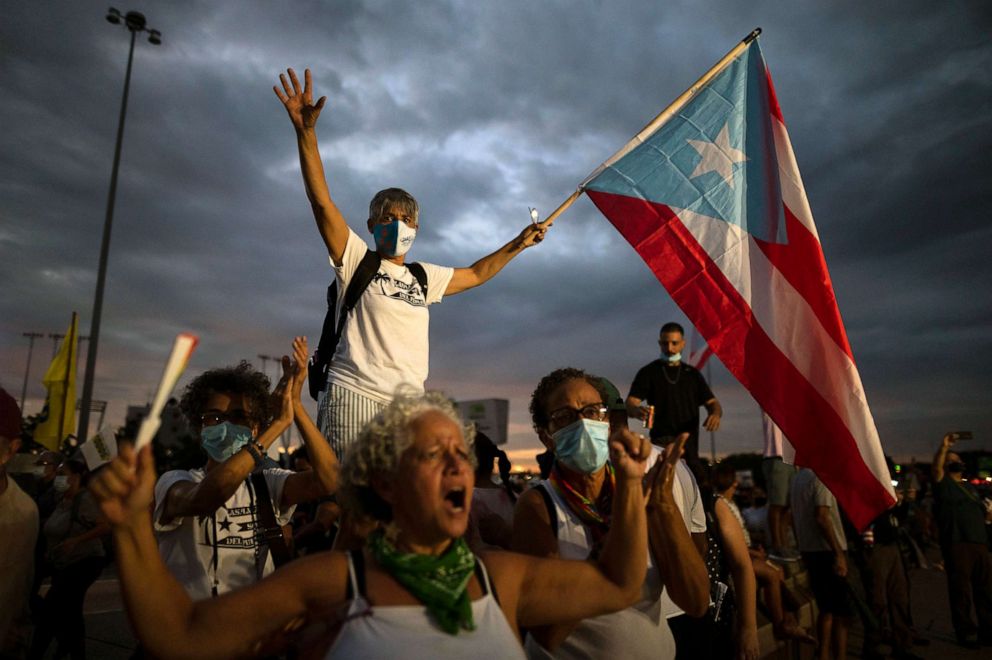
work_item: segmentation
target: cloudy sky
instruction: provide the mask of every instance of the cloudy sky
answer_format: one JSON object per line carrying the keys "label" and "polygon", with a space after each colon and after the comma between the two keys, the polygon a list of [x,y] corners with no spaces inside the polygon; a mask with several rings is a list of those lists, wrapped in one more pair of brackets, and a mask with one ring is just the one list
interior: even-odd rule
{"label": "cloudy sky", "polygon": [[[118,9],[141,11],[162,35],[161,47],[140,38],[136,46],[96,373],[95,398],[109,401],[108,419],[120,424],[127,406],[147,401],[175,333],[192,330],[202,341],[181,384],[204,368],[287,352],[292,335],[307,334],[316,343],[330,271],[303,192],[292,129],[271,87],[285,68],[312,68],[317,92],[329,98],[318,127],[331,193],[354,227],[362,228],[371,194],[393,184],[410,190],[422,203],[422,227],[412,258],[462,267],[507,242],[528,221],[527,207],[553,210],[583,178],[757,25],[797,156],[855,356],[886,451],[901,457],[929,455],[946,429],[974,430],[974,446],[992,449],[992,75],[992,13],[987,2],[770,2],[613,0],[357,2],[133,2]],[[63,333],[74,309],[88,335],[129,35],[105,21],[106,2],[13,2],[3,3],[0,44],[0,384],[19,397],[29,354],[24,332]],[[612,378],[625,393],[637,368],[654,358],[659,324],[685,318],[637,255],[584,197],[555,224],[546,242],[515,260],[490,284],[432,307],[430,386],[462,399],[496,397],[510,399],[511,448],[520,460],[536,446],[525,408],[538,378],[558,366],[577,365]],[[746,392],[718,362],[711,382],[727,413],[717,441],[719,452],[761,449],[759,409]],[[36,342],[27,390],[26,413],[40,411],[51,339]]]}

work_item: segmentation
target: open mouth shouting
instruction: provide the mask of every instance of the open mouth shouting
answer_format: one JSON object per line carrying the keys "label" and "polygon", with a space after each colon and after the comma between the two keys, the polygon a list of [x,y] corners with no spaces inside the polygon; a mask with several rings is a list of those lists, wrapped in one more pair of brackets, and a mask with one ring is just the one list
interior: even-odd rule
{"label": "open mouth shouting", "polygon": [[464,486],[455,486],[445,493],[444,498],[447,508],[451,511],[457,513],[465,511],[466,499],[466,490]]}

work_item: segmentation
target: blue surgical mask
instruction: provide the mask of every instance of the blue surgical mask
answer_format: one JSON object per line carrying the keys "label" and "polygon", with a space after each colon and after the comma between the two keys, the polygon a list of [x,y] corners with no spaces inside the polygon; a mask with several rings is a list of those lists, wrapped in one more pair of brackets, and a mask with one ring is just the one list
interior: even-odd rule
{"label": "blue surgical mask", "polygon": [[397,220],[387,223],[373,225],[373,234],[377,248],[384,256],[395,257],[405,255],[413,245],[417,230],[408,226],[405,222]]}
{"label": "blue surgical mask", "polygon": [[661,354],[661,360],[670,364],[673,364],[681,361],[682,356],[681,352],[670,355],[667,355],[664,353]]}
{"label": "blue surgical mask", "polygon": [[608,440],[610,427],[608,422],[584,419],[579,419],[551,435],[555,445],[555,454],[558,460],[567,467],[582,474],[592,474],[604,466],[608,457]]}
{"label": "blue surgical mask", "polygon": [[66,492],[69,488],[69,479],[67,475],[59,475],[54,478],[53,484],[53,488],[55,492],[60,493]]}
{"label": "blue surgical mask", "polygon": [[203,427],[200,432],[201,443],[208,455],[216,462],[221,462],[225,461],[251,441],[253,435],[251,429],[247,427],[233,424],[229,422],[224,422],[219,424]]}

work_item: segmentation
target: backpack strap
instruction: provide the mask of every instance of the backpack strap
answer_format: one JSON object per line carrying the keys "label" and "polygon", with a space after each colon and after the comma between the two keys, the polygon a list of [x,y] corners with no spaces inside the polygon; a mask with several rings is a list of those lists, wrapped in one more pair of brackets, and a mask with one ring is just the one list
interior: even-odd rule
{"label": "backpack strap", "polygon": [[548,512],[551,529],[556,539],[558,538],[558,521],[557,508],[554,503],[551,495],[546,484],[544,483],[539,483],[535,488],[541,494]]}
{"label": "backpack strap", "polygon": [[257,537],[268,545],[275,567],[278,568],[292,559],[290,551],[286,543],[282,528],[278,523],[275,517],[271,496],[263,471],[259,470],[252,473],[250,479],[255,492],[255,504],[257,508],[259,527],[256,531]]}
{"label": "backpack strap", "polygon": [[317,349],[308,368],[309,391],[313,400],[318,400],[320,392],[326,388],[327,371],[341,336],[347,315],[352,311],[378,271],[382,259],[376,251],[367,250],[355,271],[346,290],[340,315],[335,324],[335,318],[338,296],[337,278],[328,285],[326,298],[327,308]]}
{"label": "backpack strap", "polygon": [[420,287],[426,303],[427,295],[427,275],[422,265],[417,262],[412,262],[405,265],[415,277]]}
{"label": "backpack strap", "polygon": [[346,290],[341,316],[338,322],[337,334],[339,338],[343,327],[343,322],[346,316],[356,305],[378,271],[381,263],[381,256],[373,250],[368,250],[357,267],[350,281]]}

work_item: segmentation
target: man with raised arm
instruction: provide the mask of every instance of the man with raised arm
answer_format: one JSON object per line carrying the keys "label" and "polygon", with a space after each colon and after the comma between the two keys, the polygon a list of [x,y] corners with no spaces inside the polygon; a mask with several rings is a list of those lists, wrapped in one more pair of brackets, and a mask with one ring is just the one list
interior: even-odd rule
{"label": "man with raised arm", "polygon": [[376,272],[345,321],[337,348],[329,364],[326,386],[319,402],[318,425],[340,456],[368,420],[387,405],[400,385],[409,384],[422,391],[428,372],[428,306],[488,281],[523,250],[541,241],[551,223],[530,224],[507,244],[465,268],[451,268],[421,263],[419,273],[404,262],[420,224],[418,202],[407,192],[398,188],[383,189],[372,198],[365,230],[374,237],[374,250],[370,250],[365,241],[348,223],[329,195],[314,129],[327,97],[313,103],[311,73],[307,69],[303,88],[291,68],[274,89],[295,127],[304,184],[321,237],[326,246],[338,287],[337,315],[340,319],[345,291],[369,252]]}
{"label": "man with raised arm", "polygon": [[[960,433],[951,432],[944,435],[931,467],[933,481],[934,511],[939,532],[939,540],[946,569],[953,627],[959,644],[972,649],[992,645],[992,555],[989,551],[989,525],[992,520],[992,511],[988,510],[978,492],[965,478],[966,465],[952,447],[961,437]],[[972,617],[972,603],[978,620]]]}

